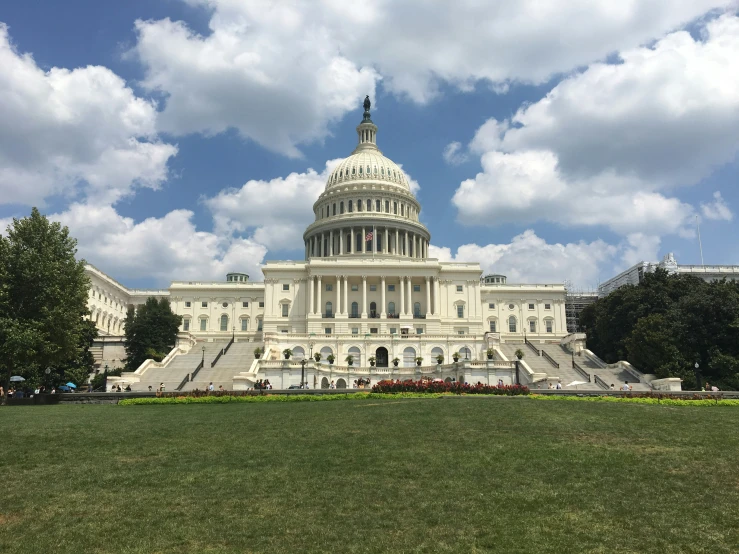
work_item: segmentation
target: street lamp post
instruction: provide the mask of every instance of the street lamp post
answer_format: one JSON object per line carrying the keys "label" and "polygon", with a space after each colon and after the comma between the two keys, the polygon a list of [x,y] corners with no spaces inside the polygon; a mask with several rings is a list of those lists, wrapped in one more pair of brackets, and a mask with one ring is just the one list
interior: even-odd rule
{"label": "street lamp post", "polygon": [[306,361],[304,357],[301,361],[301,379],[300,388],[302,389],[304,388],[305,378],[305,367]]}
{"label": "street lamp post", "polygon": [[700,367],[698,362],[697,361],[694,365],[694,371],[696,382],[696,390],[700,389],[701,385],[701,380],[699,371],[699,367]]}
{"label": "street lamp post", "polygon": [[103,386],[103,392],[107,392],[107,377],[108,371],[108,367],[107,363],[104,367]]}
{"label": "street lamp post", "polygon": [[202,357],[201,362],[203,369],[204,367],[204,356],[206,348],[205,346],[202,346]]}
{"label": "street lamp post", "polygon": [[45,374],[46,376],[45,380],[45,384],[48,390],[49,383],[48,382],[49,376],[51,372],[51,368],[47,367],[45,370]]}

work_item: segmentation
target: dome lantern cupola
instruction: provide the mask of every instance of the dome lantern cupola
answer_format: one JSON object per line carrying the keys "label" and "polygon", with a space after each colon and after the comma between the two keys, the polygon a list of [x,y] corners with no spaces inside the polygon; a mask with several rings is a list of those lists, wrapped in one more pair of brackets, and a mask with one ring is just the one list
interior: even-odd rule
{"label": "dome lantern cupola", "polygon": [[378,150],[376,143],[376,135],[378,128],[372,121],[370,117],[370,111],[371,103],[368,95],[365,97],[364,104],[364,109],[363,120],[356,128],[358,135],[358,145],[354,152],[355,153],[360,151],[369,149]]}

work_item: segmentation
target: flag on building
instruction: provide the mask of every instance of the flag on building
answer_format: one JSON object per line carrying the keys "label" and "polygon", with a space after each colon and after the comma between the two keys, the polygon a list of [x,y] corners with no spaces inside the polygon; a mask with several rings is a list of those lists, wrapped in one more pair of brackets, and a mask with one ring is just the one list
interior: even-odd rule
{"label": "flag on building", "polygon": [[366,234],[365,241],[369,241],[372,240],[373,236],[373,231],[371,231]]}

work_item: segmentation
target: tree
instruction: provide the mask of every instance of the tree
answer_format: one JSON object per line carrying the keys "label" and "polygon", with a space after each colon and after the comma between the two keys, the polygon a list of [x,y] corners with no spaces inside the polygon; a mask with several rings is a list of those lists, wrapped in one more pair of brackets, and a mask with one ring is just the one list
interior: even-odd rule
{"label": "tree", "polygon": [[126,363],[126,369],[133,372],[147,359],[152,358],[160,362],[174,347],[182,317],[173,313],[168,299],[149,297],[145,303],[136,310],[129,308],[125,322],[125,347],[127,356]]}
{"label": "tree", "polygon": [[34,207],[28,218],[15,219],[7,229],[7,236],[0,236],[0,366],[7,391],[11,374],[18,374],[26,378],[28,385],[42,383],[45,368],[59,366],[76,357],[85,326],[83,317],[89,314],[87,306],[89,282],[84,270],[86,262],[76,259],[76,240],[69,236],[68,228],[51,222]]}
{"label": "tree", "polygon": [[90,351],[90,348],[93,344],[94,340],[98,335],[98,331],[93,321],[88,320],[84,320],[77,349],[77,353],[75,357],[51,370],[53,370],[51,385],[57,386],[69,382],[75,383],[78,387],[82,387],[87,381],[89,376],[94,370],[94,357]]}

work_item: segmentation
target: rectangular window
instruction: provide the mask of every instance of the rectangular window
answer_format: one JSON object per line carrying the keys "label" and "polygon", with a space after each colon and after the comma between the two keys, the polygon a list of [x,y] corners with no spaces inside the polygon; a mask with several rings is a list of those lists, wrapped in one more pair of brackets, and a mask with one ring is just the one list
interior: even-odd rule
{"label": "rectangular window", "polygon": [[390,334],[397,334],[397,328],[393,327],[389,328]]}
{"label": "rectangular window", "polygon": [[376,200],[375,205],[376,203],[376,211],[379,212],[381,211],[381,202],[380,200]]}
{"label": "rectangular window", "polygon": [[249,307],[249,303],[248,301],[246,302],[242,302],[242,306],[243,308],[247,308]]}
{"label": "rectangular window", "polygon": [[544,308],[546,309],[544,310],[550,310],[551,308],[551,304],[547,304],[549,303],[545,304]]}
{"label": "rectangular window", "polygon": [[529,310],[533,310],[535,309],[535,305],[531,303],[528,304],[528,308]]}
{"label": "rectangular window", "polygon": [[421,286],[419,285],[413,285],[413,291],[416,292],[420,292],[421,290]]}
{"label": "rectangular window", "polygon": [[352,328],[352,334],[354,335],[358,335],[359,333],[359,328]]}
{"label": "rectangular window", "polygon": [[207,329],[207,319],[200,319],[200,331],[206,331]]}
{"label": "rectangular window", "polygon": [[287,304],[282,304],[282,317],[288,317],[289,305]]}
{"label": "rectangular window", "polygon": [[259,307],[262,308],[264,308],[264,301],[260,301],[259,303]]}
{"label": "rectangular window", "polygon": [[416,328],[416,334],[419,335],[423,334],[423,328]]}
{"label": "rectangular window", "polygon": [[495,309],[495,304],[493,303],[489,303],[489,309]]}
{"label": "rectangular window", "polygon": [[536,332],[536,322],[534,321],[529,321],[530,331],[531,332]]}
{"label": "rectangular window", "polygon": [[326,284],[326,291],[329,292],[333,290],[333,285],[331,284]]}
{"label": "rectangular window", "polygon": [[185,303],[185,307],[188,308],[192,307],[191,306],[191,302],[190,301],[186,301]]}
{"label": "rectangular window", "polygon": [[497,332],[497,328],[496,321],[494,320],[492,320],[488,323],[490,323],[490,332],[494,332],[493,333]]}
{"label": "rectangular window", "polygon": [[394,292],[395,290],[395,285],[391,285],[393,284],[387,286],[389,292]]}
{"label": "rectangular window", "polygon": [[206,301],[202,302],[201,303],[201,307],[203,308],[207,308],[208,306],[208,302]]}
{"label": "rectangular window", "polygon": [[458,335],[465,335],[465,331],[463,330],[458,330]]}
{"label": "rectangular window", "polygon": [[326,335],[330,335],[332,332],[332,328],[329,327],[324,329],[324,332]]}
{"label": "rectangular window", "polygon": [[260,332],[262,331],[262,327],[263,321],[261,318],[258,318],[257,321],[258,326],[257,331]]}
{"label": "rectangular window", "polygon": [[281,329],[280,331],[281,333],[286,334],[288,333],[288,329]]}
{"label": "rectangular window", "polygon": [[183,323],[183,327],[184,331],[189,331],[190,327],[190,320],[188,319],[184,319]]}
{"label": "rectangular window", "polygon": [[378,328],[370,328],[370,333],[373,334],[377,334],[378,332]]}
{"label": "rectangular window", "polygon": [[464,305],[458,305],[457,308],[457,317],[459,318],[463,318],[464,316]]}
{"label": "rectangular window", "polygon": [[389,205],[389,201],[385,201],[385,212],[388,213],[390,212]]}
{"label": "rectangular window", "polygon": [[283,284],[282,286],[282,290],[285,291],[289,291],[289,284]]}
{"label": "rectangular window", "polygon": [[358,285],[354,284],[352,285],[351,286],[351,290],[354,291],[358,291]]}
{"label": "rectangular window", "polygon": [[394,204],[394,214],[397,215],[398,213],[398,209],[397,202],[392,203]]}
{"label": "rectangular window", "polygon": [[546,332],[548,333],[552,333],[553,331],[553,327],[552,322],[551,320],[547,320],[546,323]]}
{"label": "rectangular window", "polygon": [[377,290],[377,286],[375,285],[370,285],[370,291],[375,292]]}
{"label": "rectangular window", "polygon": [[463,286],[461,285],[457,285],[456,287],[456,291],[459,292],[463,292]]}
{"label": "rectangular window", "polygon": [[247,331],[248,329],[248,320],[246,319],[241,319],[241,331]]}

